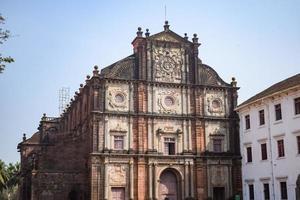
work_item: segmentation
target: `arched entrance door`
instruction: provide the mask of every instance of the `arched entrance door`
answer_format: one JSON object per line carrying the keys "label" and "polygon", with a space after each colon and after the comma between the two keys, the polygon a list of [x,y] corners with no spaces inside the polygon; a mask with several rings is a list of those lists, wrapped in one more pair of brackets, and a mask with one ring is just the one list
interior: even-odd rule
{"label": "arched entrance door", "polygon": [[160,176],[159,193],[159,200],[179,200],[180,194],[180,189],[178,177],[173,170],[167,169],[162,172]]}

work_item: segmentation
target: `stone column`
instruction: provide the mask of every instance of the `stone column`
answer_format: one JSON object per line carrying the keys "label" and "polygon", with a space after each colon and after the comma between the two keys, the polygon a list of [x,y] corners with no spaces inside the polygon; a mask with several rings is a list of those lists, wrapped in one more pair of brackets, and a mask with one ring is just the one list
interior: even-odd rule
{"label": "stone column", "polygon": [[134,174],[133,169],[133,160],[131,159],[129,163],[130,171],[130,200],[133,200],[134,198],[134,176],[133,172]]}
{"label": "stone column", "polygon": [[158,200],[158,188],[157,181],[158,183],[157,178],[157,163],[154,163],[154,185],[153,183],[154,187],[154,200]]}
{"label": "stone column", "polygon": [[182,153],[183,149],[182,151],[182,142],[183,144],[182,140],[183,141],[182,137],[182,133],[179,133],[178,135],[178,139],[177,144],[178,142],[178,148],[177,153]]}
{"label": "stone column", "polygon": [[152,195],[153,191],[152,186],[153,183],[152,182],[153,177],[152,170],[152,163],[149,163],[148,166],[148,185],[149,183],[148,188],[149,196],[149,200],[152,200]]}
{"label": "stone column", "polygon": [[190,88],[188,88],[187,93],[187,114],[191,113],[190,112]]}
{"label": "stone column", "polygon": [[192,142],[191,127],[191,121],[189,121],[188,124],[188,150],[191,151],[192,151]]}
{"label": "stone column", "polygon": [[152,148],[152,128],[151,119],[148,119],[148,131],[147,129],[148,135],[148,149],[147,147],[148,151]]}
{"label": "stone column", "polygon": [[185,196],[186,198],[189,197],[189,185],[188,170],[188,163],[189,162],[185,161],[184,171],[185,175],[184,173],[185,183]]}
{"label": "stone column", "polygon": [[187,140],[188,142],[187,135],[188,133],[187,132],[188,130],[187,125],[185,120],[183,123],[183,131],[184,129],[183,134],[183,151],[186,152],[187,152]]}
{"label": "stone column", "polygon": [[36,190],[36,186],[35,188],[36,184],[36,170],[33,170],[32,173],[31,178],[32,176],[31,180],[32,178],[31,187],[31,200],[36,200],[38,199],[38,195],[35,193],[37,193]]}
{"label": "stone column", "polygon": [[104,141],[105,145],[104,146],[104,150],[108,150],[109,148],[109,139],[108,124],[108,118],[107,116],[105,117],[104,128],[105,128],[104,133]]}
{"label": "stone column", "polygon": [[93,151],[98,151],[99,149],[98,150],[99,142],[99,121],[97,120],[93,120]]}
{"label": "stone column", "polygon": [[152,131],[152,150],[155,150],[155,135],[156,135],[154,131],[154,121],[155,120],[151,119],[151,125],[152,129],[151,127]]}
{"label": "stone column", "polygon": [[133,150],[133,127],[132,129],[133,121],[133,120],[130,116],[129,123],[129,150]]}
{"label": "stone column", "polygon": [[104,200],[108,200],[108,188],[109,190],[108,185],[108,163],[105,159],[104,166]]}
{"label": "stone column", "polygon": [[194,163],[192,162],[190,162],[190,187],[191,195],[190,195],[193,199],[194,195]]}

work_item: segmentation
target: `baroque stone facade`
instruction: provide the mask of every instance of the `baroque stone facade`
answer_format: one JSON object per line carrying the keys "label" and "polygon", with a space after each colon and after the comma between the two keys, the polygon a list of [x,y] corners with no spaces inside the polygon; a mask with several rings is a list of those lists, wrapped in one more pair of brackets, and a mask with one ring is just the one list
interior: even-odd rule
{"label": "baroque stone facade", "polygon": [[21,154],[22,182],[21,193],[22,199],[80,199],[105,200],[109,199],[146,200],[215,199],[227,199],[241,193],[241,176],[238,125],[238,118],[234,110],[237,103],[237,88],[234,78],[230,84],[224,82],[212,68],[202,63],[198,56],[199,45],[196,33],[190,42],[187,36],[182,37],[170,30],[167,21],[162,32],[152,35],[146,30],[145,37],[139,27],[136,38],[132,42],[134,54],[127,57],[99,71],[96,66],[91,77],[87,77],[85,85],[81,85],[65,112],[59,118],[50,118],[44,115],[41,120],[38,132],[28,139],[24,138],[18,147]]}

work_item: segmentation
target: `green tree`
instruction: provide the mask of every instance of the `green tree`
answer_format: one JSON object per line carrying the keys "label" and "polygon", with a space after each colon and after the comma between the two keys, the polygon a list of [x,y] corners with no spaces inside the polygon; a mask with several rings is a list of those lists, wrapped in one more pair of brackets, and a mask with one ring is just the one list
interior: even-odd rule
{"label": "green tree", "polygon": [[18,187],[20,180],[20,164],[18,163],[14,164],[10,163],[7,165],[2,161],[0,159],[0,199],[3,200],[12,200],[17,199],[18,191]]}
{"label": "green tree", "polygon": [[[5,68],[7,63],[11,63],[14,62],[14,59],[11,57],[10,56],[6,57],[2,56],[1,52],[0,55],[0,73],[2,73]],[[0,44],[3,44],[11,35],[9,30],[4,30],[1,26],[0,29]],[[5,22],[5,18],[0,14],[0,25],[2,26]]]}
{"label": "green tree", "polygon": [[4,188],[5,190],[5,185],[7,181],[6,167],[5,163],[1,160],[0,161],[0,194],[3,190]]}

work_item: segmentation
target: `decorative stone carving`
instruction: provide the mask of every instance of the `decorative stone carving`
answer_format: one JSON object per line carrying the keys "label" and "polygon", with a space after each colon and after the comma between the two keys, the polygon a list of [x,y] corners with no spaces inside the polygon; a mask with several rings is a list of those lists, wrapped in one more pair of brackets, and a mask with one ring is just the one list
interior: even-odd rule
{"label": "decorative stone carving", "polygon": [[101,162],[100,158],[95,156],[94,155],[91,159],[92,164],[100,164]]}
{"label": "decorative stone carving", "polygon": [[156,132],[158,132],[156,133],[160,135],[163,134],[174,134],[178,135],[182,134],[182,130],[180,129],[174,130],[174,127],[166,126],[162,129],[163,128],[158,128]]}
{"label": "decorative stone carving", "polygon": [[211,180],[213,185],[216,186],[222,186],[226,184],[226,177],[225,179],[227,172],[226,174],[226,170],[224,168],[217,166],[219,167],[213,167],[211,171],[212,171],[212,178]]}
{"label": "decorative stone carving", "polygon": [[107,93],[108,106],[110,110],[125,111],[129,110],[128,109],[128,90],[127,90],[123,88],[113,87],[109,87]]}
{"label": "decorative stone carving", "polygon": [[126,167],[123,165],[112,165],[114,166],[110,166],[109,171],[109,177],[110,175],[109,181],[111,185],[122,185],[126,184]]}
{"label": "decorative stone carving", "polygon": [[178,108],[180,104],[180,100],[179,95],[177,92],[173,91],[169,91],[165,90],[166,91],[160,91],[162,92],[158,93],[157,103],[158,107],[158,111],[159,113],[170,114],[176,114],[178,110]]}
{"label": "decorative stone carving", "polygon": [[222,92],[212,91],[208,91],[206,95],[206,108],[205,110],[207,115],[214,116],[224,116],[225,114],[225,108],[224,95]]}
{"label": "decorative stone carving", "polygon": [[222,122],[206,122],[205,126],[206,140],[206,144],[207,150],[212,151],[213,151],[213,140],[216,139],[221,139],[222,141],[222,151],[226,151],[227,149],[227,136],[228,138],[226,123]]}
{"label": "decorative stone carving", "polygon": [[162,34],[154,38],[157,40],[171,42],[179,42],[179,41],[170,35],[168,34]]}
{"label": "decorative stone carving", "polygon": [[155,71],[155,79],[156,81],[167,82],[171,82],[180,83],[182,78],[181,77],[182,72],[181,70],[183,62],[183,55],[184,51],[178,48],[172,48],[154,47],[153,50],[154,67]]}
{"label": "decorative stone carving", "polygon": [[124,126],[123,128],[120,124],[119,122],[116,126],[117,127],[115,127],[111,129],[110,130],[111,133],[117,133],[126,134],[127,131]]}

